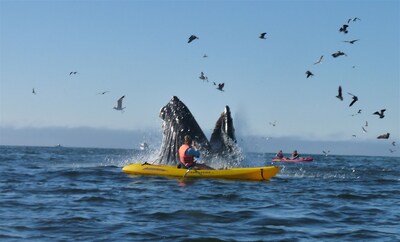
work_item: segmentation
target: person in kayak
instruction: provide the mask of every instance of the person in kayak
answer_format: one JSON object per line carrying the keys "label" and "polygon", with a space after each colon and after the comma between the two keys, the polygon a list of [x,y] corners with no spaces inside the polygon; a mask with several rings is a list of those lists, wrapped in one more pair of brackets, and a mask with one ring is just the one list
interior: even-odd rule
{"label": "person in kayak", "polygon": [[291,159],[296,159],[300,158],[300,156],[297,151],[298,150],[294,150],[294,152],[292,154]]}
{"label": "person in kayak", "polygon": [[281,149],[276,155],[276,158],[281,159],[285,158],[284,157],[284,155]]}
{"label": "person in kayak", "polygon": [[200,156],[200,152],[193,147],[192,146],[192,139],[189,135],[185,135],[184,140],[184,144],[179,148],[178,152],[181,164],[186,168],[188,169],[192,167],[198,169],[214,169],[202,163],[197,163],[194,158],[199,158]]}

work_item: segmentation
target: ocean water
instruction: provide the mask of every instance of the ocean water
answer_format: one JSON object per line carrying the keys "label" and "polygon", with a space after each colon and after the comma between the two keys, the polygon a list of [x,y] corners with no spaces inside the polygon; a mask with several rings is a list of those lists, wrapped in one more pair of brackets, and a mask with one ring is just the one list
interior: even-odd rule
{"label": "ocean water", "polygon": [[[312,155],[315,161],[304,163],[278,163],[282,171],[268,182],[254,182],[207,179],[182,180],[167,177],[127,175],[120,170],[124,165],[145,159],[146,155],[137,150],[37,147],[22,147],[0,146],[0,241],[400,241],[400,158],[393,157],[331,156]],[[246,153],[244,163],[253,166],[270,165],[273,154]]]}

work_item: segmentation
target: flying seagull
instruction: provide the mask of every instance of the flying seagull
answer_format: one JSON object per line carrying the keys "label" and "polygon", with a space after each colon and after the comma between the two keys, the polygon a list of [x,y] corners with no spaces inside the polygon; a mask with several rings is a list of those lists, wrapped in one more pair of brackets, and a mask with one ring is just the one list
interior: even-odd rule
{"label": "flying seagull", "polygon": [[394,140],[392,143],[393,146],[396,146],[396,142]]}
{"label": "flying seagull", "polygon": [[367,130],[362,126],[363,133],[367,133]]}
{"label": "flying seagull", "polygon": [[359,109],[357,113],[351,115],[351,116],[355,116],[361,114],[362,110],[363,109]]}
{"label": "flying seagull", "polygon": [[390,135],[390,133],[387,133],[385,134],[380,135],[376,138],[379,139],[388,139]]}
{"label": "flying seagull", "polygon": [[311,71],[307,70],[305,74],[306,74],[306,78],[308,78],[312,76],[314,76],[314,75]]}
{"label": "flying seagull", "polygon": [[261,33],[259,37],[261,39],[267,39],[265,37],[266,33],[264,32],[265,33]]}
{"label": "flying seagull", "polygon": [[343,55],[346,56],[347,56],[344,52],[340,51],[338,51],[334,53],[331,55],[335,58],[336,58]]}
{"label": "flying seagull", "polygon": [[341,86],[339,86],[338,91],[338,95],[336,97],[342,101],[343,101],[342,90]]}
{"label": "flying seagull", "polygon": [[[354,22],[356,22],[358,20],[362,20],[360,18],[356,17],[351,20]],[[349,19],[348,21],[349,23],[351,19]]]}
{"label": "flying seagull", "polygon": [[122,107],[122,103],[123,99],[125,96],[126,95],[122,96],[122,97],[118,99],[117,103],[117,107],[114,107],[114,109],[120,111],[124,111],[122,110],[126,107]]}
{"label": "flying seagull", "polygon": [[217,89],[221,91],[225,91],[223,90],[224,86],[224,83],[219,83]]}
{"label": "flying seagull", "polygon": [[343,33],[347,34],[348,32],[347,28],[350,26],[345,24],[339,29],[339,32],[343,32]]}
{"label": "flying seagull", "polygon": [[79,73],[77,71],[73,71],[68,74],[70,75],[74,74],[75,75]]}
{"label": "flying seagull", "polygon": [[319,59],[313,64],[315,65],[316,64],[320,64],[322,61],[324,56],[322,54]]}
{"label": "flying seagull", "polygon": [[346,41],[342,41],[348,43],[353,44],[358,41],[359,41],[359,39],[355,39],[355,40]]}
{"label": "flying seagull", "polygon": [[397,150],[393,150],[389,148],[389,151],[392,153],[396,151]]}
{"label": "flying seagull", "polygon": [[32,92],[35,96],[37,93],[36,93],[34,88],[33,87]]}
{"label": "flying seagull", "polygon": [[205,54],[204,53],[203,58],[206,58],[209,57]]}
{"label": "flying seagull", "polygon": [[373,115],[378,115],[380,119],[384,118],[385,117],[384,113],[386,110],[387,109],[382,109],[382,110],[374,112]]}
{"label": "flying seagull", "polygon": [[276,122],[278,121],[273,121],[275,122],[270,122],[268,123],[274,127],[276,126]]}
{"label": "flying seagull", "polygon": [[353,100],[352,101],[349,105],[350,108],[357,100],[358,102],[358,97],[350,93],[347,94],[351,95]]}
{"label": "flying seagull", "polygon": [[196,36],[195,35],[191,35],[189,38],[188,43],[190,43],[196,39],[200,39]]}
{"label": "flying seagull", "polygon": [[199,78],[200,79],[204,81],[207,80],[208,82],[208,77],[205,76],[203,72],[201,72],[201,74]]}
{"label": "flying seagull", "polygon": [[330,153],[330,150],[326,151],[324,150],[322,151],[326,157],[327,155],[328,157],[328,153]]}
{"label": "flying seagull", "polygon": [[366,121],[365,126],[366,127],[368,127],[368,121]]}
{"label": "flying seagull", "polygon": [[96,94],[98,95],[100,94],[103,95],[107,93],[111,91],[103,91],[105,92],[100,92]]}

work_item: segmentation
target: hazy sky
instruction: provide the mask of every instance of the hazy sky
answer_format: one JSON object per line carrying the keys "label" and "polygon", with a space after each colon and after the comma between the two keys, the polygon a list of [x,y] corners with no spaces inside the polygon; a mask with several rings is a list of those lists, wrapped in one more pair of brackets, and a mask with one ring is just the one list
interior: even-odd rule
{"label": "hazy sky", "polygon": [[[391,136],[387,142],[396,141],[400,144],[400,96],[399,1],[144,1],[8,1],[0,0],[1,80],[0,88],[1,128],[41,128],[52,127],[109,129],[134,131],[161,127],[159,111],[175,94],[187,105],[203,130],[211,130],[226,104],[230,106],[238,135],[258,135],[268,137],[298,137],[328,141],[346,140],[375,141],[378,135],[389,132]],[[112,109],[123,94],[125,110],[124,114]],[[338,31],[351,18],[357,17],[362,20],[349,23],[347,35]],[[372,113],[383,108],[387,109],[385,118],[381,119]],[[343,89],[344,101],[335,98],[339,84]],[[218,91],[212,82],[225,83],[225,92]],[[359,100],[350,108],[351,97],[348,92],[357,95]],[[334,59],[331,54],[340,50],[348,54]],[[209,77],[209,83],[199,80],[200,72]],[[193,34],[200,38],[188,44],[188,37]],[[313,65],[321,55],[325,56],[321,64]],[[307,69],[314,73],[314,77],[306,78]],[[352,45],[342,41],[360,39]],[[266,32],[266,39],[258,38],[261,32]],[[361,131],[368,120],[367,133]],[[69,75],[71,71],[78,71],[77,75]],[[277,121],[275,127],[268,123]],[[111,91],[103,95],[97,93]],[[360,108],[362,113],[355,115]],[[33,87],[37,94],[32,93]]]}

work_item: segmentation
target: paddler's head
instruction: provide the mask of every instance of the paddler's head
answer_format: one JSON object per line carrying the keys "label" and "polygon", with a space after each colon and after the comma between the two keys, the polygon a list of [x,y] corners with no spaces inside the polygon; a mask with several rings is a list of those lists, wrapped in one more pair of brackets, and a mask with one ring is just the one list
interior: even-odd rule
{"label": "paddler's head", "polygon": [[186,144],[190,146],[191,144],[192,146],[192,139],[189,135],[185,135],[184,138],[184,144]]}

